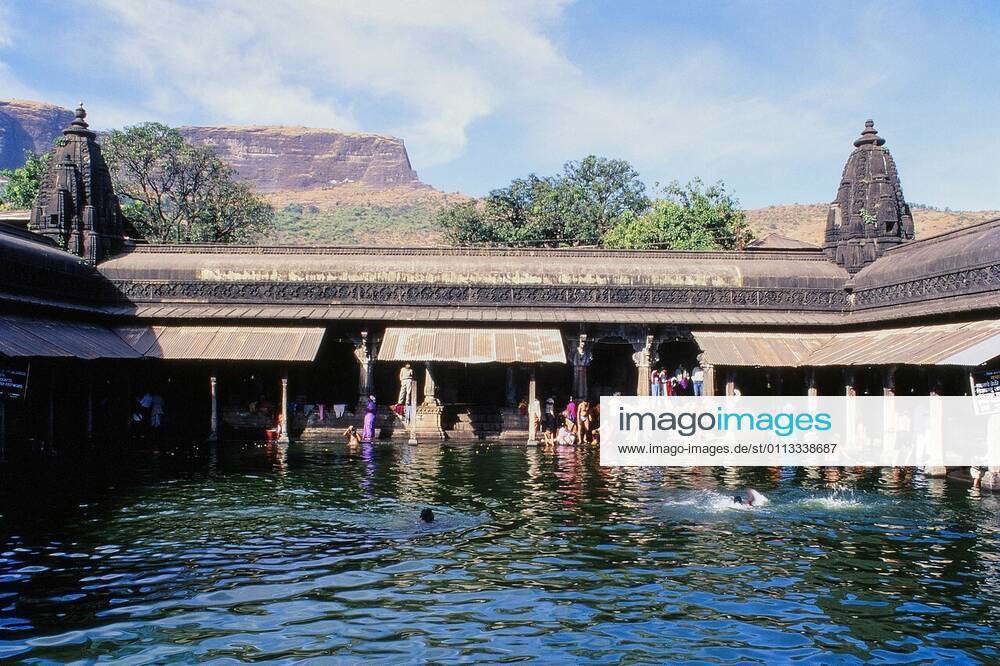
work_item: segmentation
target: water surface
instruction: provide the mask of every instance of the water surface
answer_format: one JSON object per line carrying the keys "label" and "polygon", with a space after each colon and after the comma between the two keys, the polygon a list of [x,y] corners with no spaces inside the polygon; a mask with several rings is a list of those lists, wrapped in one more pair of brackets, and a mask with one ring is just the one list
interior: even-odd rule
{"label": "water surface", "polygon": [[[952,483],[890,472],[751,468],[707,470],[600,468],[595,451],[531,449],[497,445],[379,445],[352,452],[337,444],[225,445],[127,454],[92,469],[74,467],[29,483],[8,471],[0,511],[0,660],[90,661],[102,656],[139,663],[293,660],[332,656],[348,659],[579,662],[692,660],[710,663],[798,660],[826,663],[1000,660],[1000,499]],[[753,509],[733,505],[731,495],[748,484],[766,492],[773,504]],[[422,507],[431,506],[439,519],[428,527],[416,521]]]}

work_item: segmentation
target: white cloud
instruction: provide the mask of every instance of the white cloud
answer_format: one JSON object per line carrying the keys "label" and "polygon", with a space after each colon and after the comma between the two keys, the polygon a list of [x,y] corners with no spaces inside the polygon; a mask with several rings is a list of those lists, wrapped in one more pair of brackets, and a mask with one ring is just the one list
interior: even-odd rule
{"label": "white cloud", "polygon": [[[207,0],[199,3],[176,0],[103,0],[71,27],[102,47],[75,50],[64,80],[38,82],[46,101],[72,105],[64,96],[83,94],[94,123],[106,127],[153,119],[171,123],[290,124],[391,133],[404,138],[417,171],[437,166],[443,188],[474,181],[476,189],[531,170],[545,171],[591,152],[630,159],[648,179],[725,176],[752,201],[831,198],[853,135],[870,113],[893,146],[900,117],[921,128],[928,110],[905,109],[915,90],[924,90],[934,58],[925,51],[932,44],[957,41],[955,35],[932,42],[925,38],[942,32],[940,24],[925,24],[908,6],[878,5],[860,14],[852,9],[804,9],[799,17],[758,4],[731,9],[748,20],[741,28],[709,26],[695,37],[684,33],[692,26],[662,19],[654,26],[641,23],[647,12],[608,4],[599,11],[611,20],[627,13],[628,31],[581,30],[568,0],[506,1]],[[31,94],[2,63],[3,45],[31,46],[28,36],[15,35],[0,3],[0,90]],[[737,42],[744,34],[789,41],[758,53]],[[901,163],[905,183],[921,169],[932,183],[934,157],[917,164]],[[491,131],[472,147],[468,137],[481,126]],[[477,170],[476,178],[462,178],[459,163]],[[497,174],[499,160],[513,173]],[[50,36],[57,44],[69,34]],[[49,57],[40,46],[34,57]],[[962,174],[962,182],[981,182]]]}
{"label": "white cloud", "polygon": [[12,25],[8,10],[2,5],[0,5],[0,48],[9,46],[11,42],[11,29]]}
{"label": "white cloud", "polygon": [[[290,124],[399,132],[425,164],[448,162],[465,148],[468,128],[475,121],[497,110],[511,92],[575,73],[542,31],[544,24],[557,17],[563,3],[554,2],[531,6],[520,3],[444,3],[420,0],[403,3],[331,3],[318,0],[285,3],[232,1],[189,5],[160,1],[137,3],[126,0],[105,0],[104,5],[117,27],[113,45],[115,66],[139,78],[148,95],[143,106],[170,118],[188,115],[192,107],[221,122]],[[362,128],[357,106],[387,105],[403,118],[394,128]]]}

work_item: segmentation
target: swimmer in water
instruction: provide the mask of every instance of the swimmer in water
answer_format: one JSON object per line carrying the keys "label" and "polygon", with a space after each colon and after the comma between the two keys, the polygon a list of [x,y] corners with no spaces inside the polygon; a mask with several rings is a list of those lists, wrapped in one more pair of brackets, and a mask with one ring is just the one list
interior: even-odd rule
{"label": "swimmer in water", "polygon": [[751,506],[763,506],[769,504],[768,498],[758,491],[752,488],[749,488],[741,494],[733,497],[733,503]]}
{"label": "swimmer in water", "polygon": [[420,520],[422,523],[429,524],[433,522],[435,518],[432,509],[428,508],[424,508],[420,514]]}
{"label": "swimmer in water", "polygon": [[352,447],[360,445],[362,440],[361,436],[354,425],[349,425],[343,434],[347,445]]}

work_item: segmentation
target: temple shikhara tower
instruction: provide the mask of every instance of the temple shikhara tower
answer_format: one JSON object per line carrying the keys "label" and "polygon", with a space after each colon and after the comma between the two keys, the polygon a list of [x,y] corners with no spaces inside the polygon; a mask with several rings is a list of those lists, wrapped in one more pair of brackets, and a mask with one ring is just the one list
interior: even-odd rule
{"label": "temple shikhara tower", "polygon": [[890,153],[884,146],[885,140],[878,135],[872,120],[868,120],[860,137],[854,141],[855,150],[851,153],[845,166],[836,199],[831,205],[828,214],[824,246],[826,254],[852,275],[882,256],[887,249],[914,238],[913,220],[909,207],[904,199],[895,163]]}
{"label": "temple shikhara tower", "polygon": [[63,132],[63,136],[50,156],[35,205],[31,213],[32,227],[39,233],[54,240],[59,247],[83,258],[92,265],[118,253],[123,249],[126,223],[112,185],[109,171],[94,133],[85,121],[86,113],[82,105],[75,110],[75,118]]}

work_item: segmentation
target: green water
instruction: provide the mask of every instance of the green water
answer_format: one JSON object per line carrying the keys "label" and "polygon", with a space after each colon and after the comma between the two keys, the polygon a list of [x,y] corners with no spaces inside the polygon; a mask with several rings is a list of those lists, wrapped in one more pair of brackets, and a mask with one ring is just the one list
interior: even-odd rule
{"label": "green water", "polygon": [[[135,663],[265,661],[333,657],[391,662],[435,661],[632,662],[903,662],[1000,661],[1000,499],[957,484],[910,475],[793,469],[700,470],[600,468],[595,451],[527,449],[495,445],[380,445],[350,453],[340,444],[294,444],[289,447],[225,445],[130,455],[97,470],[70,469],[33,483],[7,472],[0,522],[0,660],[85,661],[106,657]],[[773,504],[755,509],[735,507],[729,496],[749,484],[767,493]],[[417,524],[417,513],[427,505],[439,516],[432,526]]]}

